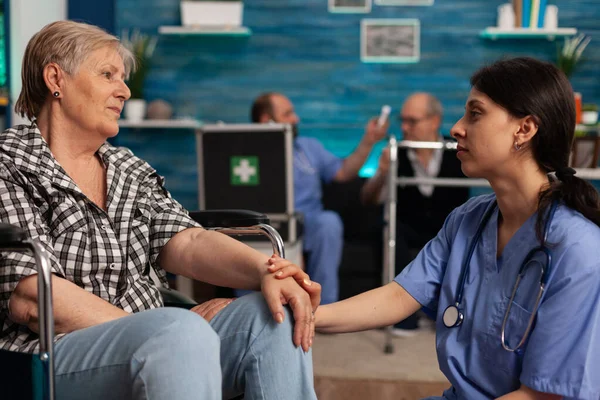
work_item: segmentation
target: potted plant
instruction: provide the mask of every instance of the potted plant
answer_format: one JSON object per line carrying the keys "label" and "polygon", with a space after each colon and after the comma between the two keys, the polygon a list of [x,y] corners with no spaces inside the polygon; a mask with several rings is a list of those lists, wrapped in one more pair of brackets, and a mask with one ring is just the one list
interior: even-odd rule
{"label": "potted plant", "polygon": [[130,72],[127,82],[129,88],[131,92],[131,97],[125,104],[125,115],[128,120],[137,121],[144,119],[146,108],[146,103],[143,92],[145,80],[151,65],[151,61],[157,42],[157,37],[141,33],[136,29],[130,34],[127,30],[122,33],[121,42],[132,52],[136,59],[136,68]]}
{"label": "potted plant", "polygon": [[598,121],[598,105],[594,104],[583,104],[582,109],[582,123],[586,125],[595,125]]}
{"label": "potted plant", "polygon": [[196,27],[213,27],[217,26],[224,27],[238,27],[242,25],[243,7],[243,0],[182,0],[180,4],[182,25]]}
{"label": "potted plant", "polygon": [[574,71],[577,64],[580,60],[583,52],[591,40],[591,37],[586,37],[583,33],[573,38],[566,38],[562,47],[558,51],[557,64],[558,68],[564,72],[567,77],[570,77]]}

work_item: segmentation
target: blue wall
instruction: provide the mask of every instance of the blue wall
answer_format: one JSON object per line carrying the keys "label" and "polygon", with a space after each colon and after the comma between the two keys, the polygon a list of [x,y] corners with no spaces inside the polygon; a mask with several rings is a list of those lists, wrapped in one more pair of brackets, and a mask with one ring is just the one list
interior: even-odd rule
{"label": "blue wall", "polygon": [[[253,35],[247,38],[190,36],[186,37],[161,36],[146,90],[148,100],[162,98],[172,103],[178,116],[193,116],[204,121],[247,122],[250,104],[255,96],[265,90],[279,90],[291,97],[302,120],[300,131],[302,135],[317,136],[333,153],[344,156],[350,153],[362,135],[363,127],[368,118],[379,113],[382,104],[391,104],[395,115],[404,98],[413,91],[422,90],[432,92],[442,100],[446,110],[443,129],[445,134],[461,115],[469,89],[468,78],[477,67],[504,56],[529,55],[548,60],[556,59],[557,43],[542,39],[489,41],[479,38],[479,32],[487,26],[495,25],[497,6],[506,0],[435,0],[433,7],[408,7],[374,6],[371,14],[330,14],[327,9],[327,0],[245,0],[244,24],[252,29]],[[156,167],[167,179],[167,185],[177,199],[190,208],[197,207],[196,168],[193,133],[172,130],[140,131],[123,129],[118,142],[129,147]],[[421,61],[416,64],[364,64],[359,61],[360,18],[417,18],[421,20]],[[574,27],[592,36],[592,42],[584,54],[587,59],[572,78],[573,87],[582,93],[584,101],[600,103],[600,2],[596,0],[551,0],[559,9],[559,26]],[[136,28],[156,34],[159,25],[180,25],[179,0],[115,0],[116,30]],[[376,165],[378,151],[374,151],[362,174],[368,176]],[[399,128],[394,120],[390,132],[397,133]]]}
{"label": "blue wall", "polygon": [[115,0],[104,0],[101,2],[94,2],[87,0],[68,0],[68,5],[67,15],[68,19],[90,23],[94,24],[101,27],[111,33],[115,33]]}

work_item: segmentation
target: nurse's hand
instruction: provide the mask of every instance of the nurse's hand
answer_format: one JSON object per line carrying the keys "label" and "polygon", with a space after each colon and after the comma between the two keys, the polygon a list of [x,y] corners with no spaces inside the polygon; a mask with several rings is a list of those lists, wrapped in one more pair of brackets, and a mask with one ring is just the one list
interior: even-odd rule
{"label": "nurse's hand", "polygon": [[532,389],[522,384],[520,388],[517,390],[500,397],[496,400],[559,400],[564,397],[558,395],[540,392]]}
{"label": "nurse's hand", "polygon": [[365,129],[365,133],[363,137],[364,142],[368,145],[371,146],[385,138],[389,127],[389,119],[380,127],[378,123],[378,117],[371,119],[367,124]]}
{"label": "nurse's hand", "polygon": [[301,268],[291,262],[276,255],[274,255],[267,261],[270,265],[268,268],[269,272],[274,273],[277,279],[284,279],[288,277],[293,277],[296,281],[310,296],[313,313],[315,312],[321,301],[321,286],[318,282],[311,281],[309,275],[304,272]]}

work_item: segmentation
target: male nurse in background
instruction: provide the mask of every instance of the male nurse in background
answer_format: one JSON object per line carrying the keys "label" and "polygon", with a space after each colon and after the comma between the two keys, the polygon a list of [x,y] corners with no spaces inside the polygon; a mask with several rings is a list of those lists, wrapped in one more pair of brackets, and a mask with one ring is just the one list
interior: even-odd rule
{"label": "male nurse in background", "polygon": [[266,123],[270,122],[291,124],[294,132],[294,146],[293,150],[295,209],[304,214],[304,250],[307,254],[306,271],[313,279],[322,285],[321,305],[337,301],[339,292],[338,272],[341,260],[343,241],[343,225],[338,213],[323,208],[321,184],[333,182],[345,182],[354,179],[370,154],[374,144],[385,137],[388,127],[388,123],[379,126],[376,118],[371,119],[366,125],[365,132],[355,150],[345,158],[338,157],[327,150],[317,139],[308,137],[298,137],[298,128],[299,118],[295,112],[292,102],[284,95],[274,92],[262,93],[255,99],[251,111],[251,120],[255,123]]}

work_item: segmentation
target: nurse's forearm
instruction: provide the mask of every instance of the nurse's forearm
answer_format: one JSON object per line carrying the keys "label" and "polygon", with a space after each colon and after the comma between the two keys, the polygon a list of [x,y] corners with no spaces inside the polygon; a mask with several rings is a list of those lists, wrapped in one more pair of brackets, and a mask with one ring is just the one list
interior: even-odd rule
{"label": "nurse's forearm", "polygon": [[507,394],[497,399],[498,400],[557,400],[562,399],[562,396],[557,395],[553,394],[544,393],[536,391],[524,385],[520,385],[522,386],[517,390]]}
{"label": "nurse's forearm", "polygon": [[315,327],[317,331],[325,333],[337,333],[361,331],[394,324],[415,313],[421,306],[406,290],[396,283],[393,282],[385,286],[369,291],[339,302],[319,307],[315,315]]}
{"label": "nurse's forearm", "polygon": [[369,143],[363,139],[355,150],[343,160],[344,161],[334,177],[334,181],[339,182],[346,182],[356,178],[360,169],[363,165],[371,152],[373,144]]}

